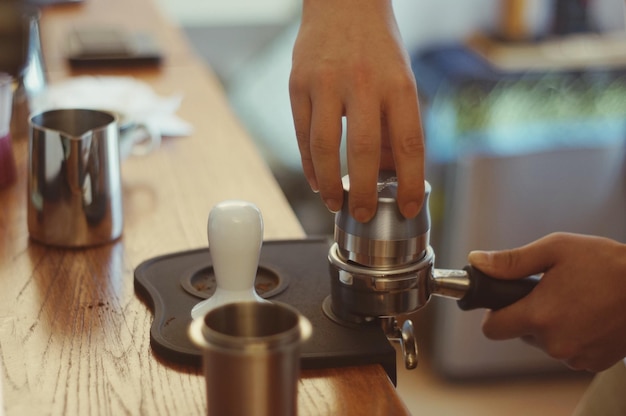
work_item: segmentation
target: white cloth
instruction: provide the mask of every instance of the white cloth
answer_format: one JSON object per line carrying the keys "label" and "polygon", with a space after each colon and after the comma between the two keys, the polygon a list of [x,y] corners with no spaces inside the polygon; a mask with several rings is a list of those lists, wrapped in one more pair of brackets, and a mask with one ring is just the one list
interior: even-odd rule
{"label": "white cloth", "polygon": [[626,368],[621,361],[612,367],[596,375],[581,399],[572,416],[622,416],[626,415],[626,395],[624,395],[624,387],[626,384]]}
{"label": "white cloth", "polygon": [[2,364],[0,360],[0,416],[4,416],[5,414],[4,406],[3,393],[2,379],[4,373],[2,369]]}
{"label": "white cloth", "polygon": [[192,133],[192,126],[175,114],[181,103],[182,95],[175,95],[168,97],[162,97],[156,94],[149,85],[132,77],[112,76],[78,76],[51,84],[40,94],[32,99],[32,113],[38,113],[46,110],[66,108],[96,109],[117,112],[120,118],[120,127],[131,123],[144,125],[161,136],[186,136]]}

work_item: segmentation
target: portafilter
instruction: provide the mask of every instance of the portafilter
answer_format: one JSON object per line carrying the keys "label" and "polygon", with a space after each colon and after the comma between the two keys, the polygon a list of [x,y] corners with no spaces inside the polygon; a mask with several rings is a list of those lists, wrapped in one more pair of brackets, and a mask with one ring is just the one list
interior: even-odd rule
{"label": "portafilter", "polygon": [[[425,181],[425,197],[423,207],[418,215],[411,219],[403,218],[397,206],[397,179],[394,172],[384,171],[379,174],[377,187],[378,195],[377,211],[373,219],[366,223],[359,222],[350,215],[347,202],[335,216],[334,241],[328,255],[330,266],[331,292],[324,302],[323,309],[326,315],[337,323],[350,326],[369,325],[381,325],[389,340],[400,342],[403,352],[405,367],[410,369],[417,367],[417,345],[411,319],[404,319],[401,329],[398,324],[398,317],[409,314],[425,306],[432,295],[456,299],[459,307],[463,310],[482,308],[497,310],[515,302],[528,294],[539,281],[538,275],[510,281],[496,279],[469,265],[460,270],[435,269],[435,254],[430,245],[430,216],[428,202],[431,190],[430,184]],[[349,177],[345,176],[343,180],[344,200],[347,201],[350,188]]]}

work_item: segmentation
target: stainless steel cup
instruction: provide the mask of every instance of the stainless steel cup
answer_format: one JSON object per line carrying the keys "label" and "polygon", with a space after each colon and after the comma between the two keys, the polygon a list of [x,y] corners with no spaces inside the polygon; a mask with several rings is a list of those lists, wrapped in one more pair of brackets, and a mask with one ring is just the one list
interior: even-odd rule
{"label": "stainless steel cup", "polygon": [[191,339],[203,352],[203,366],[205,375],[209,415],[230,416],[240,415],[271,416],[292,416],[297,414],[297,387],[300,369],[300,346],[311,334],[311,323],[290,306],[273,302],[239,302],[219,306],[191,323],[189,332]]}
{"label": "stainless steel cup", "polygon": [[77,109],[64,109],[47,111],[33,116],[30,120],[28,177],[28,227],[31,238],[42,243],[56,246],[73,247],[92,246],[112,241],[122,235],[123,219],[118,127],[115,115],[101,111]]}

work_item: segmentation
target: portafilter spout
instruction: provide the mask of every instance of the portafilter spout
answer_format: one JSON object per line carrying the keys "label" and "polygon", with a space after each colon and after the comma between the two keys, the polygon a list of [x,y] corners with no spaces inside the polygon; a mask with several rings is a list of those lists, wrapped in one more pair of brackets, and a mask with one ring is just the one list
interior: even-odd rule
{"label": "portafilter spout", "polygon": [[[435,255],[429,244],[430,228],[430,217],[428,203],[431,190],[430,184],[426,181],[424,204],[420,213],[413,219],[404,218],[397,207],[397,180],[394,172],[382,171],[378,179],[378,206],[376,216],[367,223],[359,223],[349,213],[347,203],[335,216],[334,242],[329,251],[331,292],[323,306],[325,314],[338,323],[348,325],[381,325],[390,341],[397,341],[401,343],[406,368],[415,368],[417,364],[417,347],[412,322],[406,318],[400,328],[398,318],[416,311],[426,305],[432,295],[436,295],[456,299],[460,308],[466,310],[481,308],[498,309],[513,303],[528,294],[538,282],[538,277],[534,276],[514,281],[506,281],[493,278],[468,265],[462,270],[434,269]],[[344,191],[344,201],[348,199],[349,179],[346,175],[343,179]]]}

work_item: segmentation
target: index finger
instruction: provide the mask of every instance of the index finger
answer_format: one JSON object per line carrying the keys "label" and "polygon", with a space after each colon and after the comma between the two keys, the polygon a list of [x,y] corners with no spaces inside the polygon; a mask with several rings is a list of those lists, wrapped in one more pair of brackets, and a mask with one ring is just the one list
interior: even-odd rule
{"label": "index finger", "polygon": [[425,150],[421,119],[417,97],[417,92],[413,83],[408,81],[401,90],[391,95],[392,99],[388,101],[385,110],[385,115],[395,164],[395,168],[398,181],[398,207],[405,218],[413,218],[419,213],[423,204],[425,188],[424,181],[425,177],[424,170],[424,154]]}
{"label": "index finger", "polygon": [[300,85],[297,78],[292,74],[290,78],[289,87],[290,98],[294,125],[304,175],[313,191],[318,191],[319,187],[315,173],[310,147],[311,113],[312,109],[311,100],[306,88]]}
{"label": "index finger", "polygon": [[329,210],[335,212],[342,208],[343,201],[343,186],[341,180],[340,146],[342,130],[341,118],[343,105],[341,100],[336,96],[322,89],[315,94],[312,99],[310,142],[310,149],[311,159],[320,194]]}
{"label": "index finger", "polygon": [[533,335],[533,326],[529,318],[529,310],[526,308],[522,299],[516,303],[505,308],[495,311],[487,310],[483,320],[482,329],[483,333],[488,339],[495,340],[502,340],[526,337]]}
{"label": "index finger", "polygon": [[381,138],[380,130],[380,104],[364,95],[363,98],[354,100],[346,107],[347,129],[347,151],[348,167],[350,178],[349,203],[351,215],[360,222],[367,222],[373,217],[376,211],[377,199],[377,181],[379,170]]}

